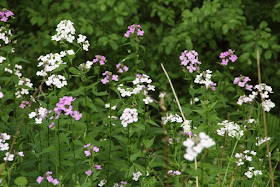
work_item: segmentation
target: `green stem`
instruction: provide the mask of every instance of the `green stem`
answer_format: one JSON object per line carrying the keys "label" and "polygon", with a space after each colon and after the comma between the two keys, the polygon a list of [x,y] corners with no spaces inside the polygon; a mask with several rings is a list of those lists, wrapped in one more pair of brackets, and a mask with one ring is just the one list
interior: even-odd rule
{"label": "green stem", "polygon": [[59,120],[58,121],[57,135],[58,139],[58,147],[59,155],[58,153],[59,160],[58,158],[59,161],[58,170],[60,173],[61,169],[61,150],[60,139],[59,135],[60,137],[59,132],[60,125]]}
{"label": "green stem", "polygon": [[230,160],[229,160],[225,174],[222,185],[223,187],[226,180],[227,175],[229,167],[231,161],[236,148],[237,144],[239,140],[240,139],[237,139],[234,146],[233,150],[231,154]]}
{"label": "green stem", "polygon": [[109,86],[109,97],[110,101],[109,114],[109,148],[108,161],[107,178],[107,183],[109,184],[110,168],[111,151],[112,137],[112,130],[111,115],[111,109],[112,105],[111,100],[111,94],[110,83]]}
{"label": "green stem", "polygon": [[69,115],[70,121],[69,128],[71,131],[71,140],[72,148],[74,163],[75,177],[75,182],[77,182],[77,173],[76,160],[75,149],[73,139],[74,141],[73,129],[72,125],[73,125],[71,117]]}

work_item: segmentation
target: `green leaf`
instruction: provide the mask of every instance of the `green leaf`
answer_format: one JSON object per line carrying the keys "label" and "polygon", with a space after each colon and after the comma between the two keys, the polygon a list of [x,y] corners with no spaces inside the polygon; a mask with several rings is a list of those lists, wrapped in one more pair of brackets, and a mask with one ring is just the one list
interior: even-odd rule
{"label": "green leaf", "polygon": [[15,184],[19,186],[24,186],[28,184],[28,182],[27,178],[23,177],[17,177],[14,181]]}
{"label": "green leaf", "polygon": [[264,55],[265,59],[267,59],[267,60],[271,58],[272,54],[270,50],[267,50]]}
{"label": "green leaf", "polygon": [[226,24],[224,24],[222,28],[222,31],[224,35],[228,33],[229,29],[228,25]]}
{"label": "green leaf", "polygon": [[143,143],[146,149],[150,148],[153,144],[154,142],[155,137],[149,140],[147,139],[143,139]]}

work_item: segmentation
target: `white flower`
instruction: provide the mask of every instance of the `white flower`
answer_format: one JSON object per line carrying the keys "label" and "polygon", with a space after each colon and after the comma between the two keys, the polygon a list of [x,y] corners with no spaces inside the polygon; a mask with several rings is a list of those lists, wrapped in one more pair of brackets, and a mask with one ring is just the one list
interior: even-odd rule
{"label": "white flower", "polygon": [[4,63],[2,62],[6,60],[6,58],[1,56],[0,57],[0,64]]}
{"label": "white flower", "polygon": [[73,23],[71,21],[67,20],[63,20],[58,24],[56,29],[57,33],[56,35],[52,36],[52,40],[58,41],[65,40],[69,42],[70,43],[72,43],[74,41],[75,37],[74,34],[75,36],[75,28],[73,27]]}
{"label": "white flower", "polygon": [[248,171],[244,173],[248,178],[252,178],[253,177],[253,173],[250,171]]}
{"label": "white flower", "polygon": [[138,171],[139,172],[134,173],[133,171],[133,179],[134,181],[138,181],[140,176],[142,176],[142,173]]}
{"label": "white flower", "polygon": [[184,122],[181,126],[183,129],[184,133],[186,133],[186,134],[190,132],[191,128],[190,129],[190,125],[192,121],[193,120],[188,120],[184,121]]}
{"label": "white flower", "polygon": [[103,179],[103,181],[102,179],[98,185],[99,187],[103,187],[106,183],[107,181]]}
{"label": "white flower", "polygon": [[131,123],[139,121],[138,120],[138,114],[137,109],[134,109],[126,108],[123,112],[121,117],[120,118],[121,122],[123,126],[123,127],[127,127],[127,125]]}
{"label": "white flower", "polygon": [[5,155],[4,159],[3,157],[4,161],[8,160],[9,161],[13,161],[14,157],[14,154],[9,154],[9,152],[6,152]]}
{"label": "white flower", "polygon": [[262,138],[256,137],[256,140],[258,140],[258,142],[254,144],[257,146],[259,146],[265,142],[270,140],[271,138],[270,137],[266,137]]}
{"label": "white flower", "polygon": [[49,86],[52,85],[56,86],[57,88],[61,88],[67,85],[67,82],[65,77],[61,75],[51,75],[45,83]]}
{"label": "white flower", "polygon": [[240,139],[244,134],[243,130],[241,130],[240,126],[237,124],[233,122],[230,122],[227,120],[223,121],[222,123],[218,123],[218,125],[224,126],[223,127],[217,130],[217,134],[221,136],[224,136],[226,132],[227,132],[230,137]]}
{"label": "white flower", "polygon": [[275,103],[274,103],[269,99],[267,100],[265,100],[262,104],[262,105],[264,109],[264,111],[268,112],[273,108],[275,107]]}
{"label": "white flower", "polygon": [[147,98],[143,99],[143,100],[145,104],[148,104],[153,102],[153,99],[151,97],[147,96],[145,97]]}
{"label": "white flower", "polygon": [[21,151],[22,152],[18,152],[18,155],[22,157],[24,157],[24,153]]}

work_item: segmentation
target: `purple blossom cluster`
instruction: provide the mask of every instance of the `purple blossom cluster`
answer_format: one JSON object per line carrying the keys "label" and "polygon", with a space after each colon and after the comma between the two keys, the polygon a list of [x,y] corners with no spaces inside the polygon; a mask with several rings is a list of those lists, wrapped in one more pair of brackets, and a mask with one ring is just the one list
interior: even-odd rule
{"label": "purple blossom cluster", "polygon": [[[54,111],[56,115],[55,119],[58,119],[61,114],[68,115],[69,115],[77,121],[81,119],[82,115],[82,114],[75,110],[73,112],[73,108],[72,104],[71,106],[72,102],[76,99],[71,96],[65,96],[61,98],[60,97],[58,104],[57,102],[55,109],[54,107]],[[53,121],[49,126],[49,128],[51,128],[53,127],[55,123]],[[49,118],[52,120],[53,118],[53,116]]]}
{"label": "purple blossom cluster", "polygon": [[128,71],[129,69],[129,68],[121,63],[118,63],[116,66],[116,67],[118,71],[118,73],[123,73]]}
{"label": "purple blossom cluster", "polygon": [[198,53],[194,50],[190,50],[192,51],[184,50],[186,51],[182,52],[181,56],[179,58],[181,61],[181,65],[185,67],[186,67],[186,68],[190,73],[194,73],[192,72],[196,71],[200,70],[199,66],[201,63],[198,58]]}
{"label": "purple blossom cluster", "polygon": [[230,49],[227,51],[223,52],[220,54],[220,58],[222,59],[221,65],[227,66],[225,65],[227,65],[229,61],[234,62],[239,58],[234,54],[235,52],[235,51]]}
{"label": "purple blossom cluster", "polygon": [[9,17],[14,15],[15,14],[11,11],[6,9],[2,9],[0,12],[0,20],[4,22],[7,22]]}
{"label": "purple blossom cluster", "polygon": [[100,65],[105,65],[106,59],[106,57],[104,56],[99,55],[95,55],[95,59],[93,59],[93,63],[98,63],[98,61]]}
{"label": "purple blossom cluster", "polygon": [[170,170],[168,172],[169,175],[175,176],[178,175],[176,176],[181,175],[181,172],[177,170],[176,171]]}
{"label": "purple blossom cluster", "polygon": [[111,79],[117,82],[118,80],[118,75],[115,75],[111,73],[113,72],[105,71],[102,75],[106,77],[102,79],[101,78],[101,82],[104,84],[107,84],[110,80]]}
{"label": "purple blossom cluster", "polygon": [[86,156],[87,157],[91,156],[91,151],[92,149],[95,153],[99,152],[99,148],[95,146],[94,146],[89,143],[90,144],[84,145],[84,148],[88,149],[84,151],[84,152]]}
{"label": "purple blossom cluster", "polygon": [[136,31],[138,32],[136,33],[138,36],[142,36],[144,35],[144,31],[140,29],[142,28],[141,27],[138,23],[138,25],[134,24],[129,26],[128,27],[128,31],[123,35],[128,38],[129,38],[132,33],[133,35],[135,32]]}
{"label": "purple blossom cluster", "polygon": [[30,102],[28,101],[22,101],[22,102],[19,107],[23,109],[25,108],[25,106],[30,104]]}
{"label": "purple blossom cluster", "polygon": [[47,171],[44,177],[40,176],[38,177],[36,181],[38,181],[36,182],[40,184],[45,178],[49,183],[52,183],[55,187],[58,183],[59,185],[59,183],[58,179],[53,178],[52,176],[52,172],[51,171]]}
{"label": "purple blossom cluster", "polygon": [[[85,173],[87,176],[91,176],[93,172],[91,169],[87,169],[89,170],[85,171]],[[102,169],[101,165],[96,165],[93,167],[97,170],[102,170]]]}
{"label": "purple blossom cluster", "polygon": [[250,81],[252,80],[248,77],[241,75],[239,77],[235,77],[234,82],[232,83],[236,84],[241,87],[245,87],[246,90],[252,91],[253,85],[248,84],[249,80]]}
{"label": "purple blossom cluster", "polygon": [[119,182],[121,183],[115,183],[113,187],[123,187],[129,184],[127,183],[129,182],[123,181]]}

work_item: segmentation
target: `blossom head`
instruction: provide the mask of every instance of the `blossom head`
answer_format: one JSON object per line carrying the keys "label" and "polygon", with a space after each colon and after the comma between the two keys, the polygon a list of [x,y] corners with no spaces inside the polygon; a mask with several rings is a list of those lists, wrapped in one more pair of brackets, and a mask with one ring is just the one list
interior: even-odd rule
{"label": "blossom head", "polygon": [[228,63],[229,61],[234,62],[239,58],[234,54],[235,52],[234,50],[228,49],[230,50],[221,53],[219,57],[222,59],[221,65],[225,66],[229,64]]}
{"label": "blossom head", "polygon": [[6,9],[2,9],[0,12],[0,21],[5,22],[7,22],[9,18],[10,17],[14,15],[15,14],[11,11]]}
{"label": "blossom head", "polygon": [[128,27],[128,28],[127,32],[123,35],[127,38],[129,38],[131,35],[132,34],[136,35],[138,37],[143,37],[144,33],[144,32],[145,31],[141,30],[141,26],[138,24],[139,25],[134,24],[129,26]]}
{"label": "blossom head", "polygon": [[198,58],[198,53],[194,50],[189,50],[191,51],[185,50],[186,51],[182,52],[181,56],[179,58],[181,61],[181,65],[187,69],[190,73],[194,73],[192,72],[196,71],[200,70],[199,66],[201,63]]}

